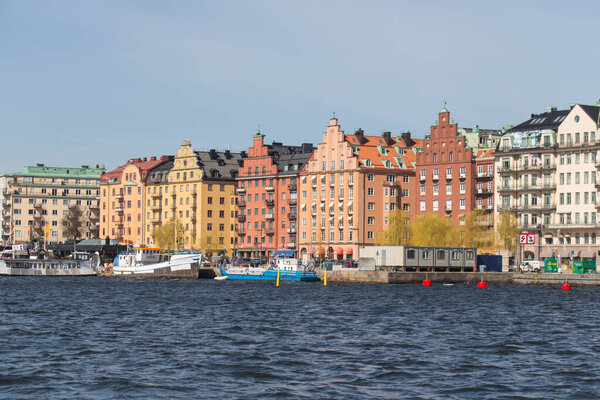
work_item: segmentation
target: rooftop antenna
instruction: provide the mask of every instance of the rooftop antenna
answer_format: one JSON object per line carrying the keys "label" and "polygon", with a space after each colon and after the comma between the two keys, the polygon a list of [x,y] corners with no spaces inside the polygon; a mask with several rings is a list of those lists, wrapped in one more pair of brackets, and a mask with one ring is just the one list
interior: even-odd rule
{"label": "rooftop antenna", "polygon": [[332,119],[336,119],[336,114],[335,110],[333,110],[332,115]]}
{"label": "rooftop antenna", "polygon": [[257,134],[260,134],[261,133],[260,128],[260,124],[258,124],[257,130]]}

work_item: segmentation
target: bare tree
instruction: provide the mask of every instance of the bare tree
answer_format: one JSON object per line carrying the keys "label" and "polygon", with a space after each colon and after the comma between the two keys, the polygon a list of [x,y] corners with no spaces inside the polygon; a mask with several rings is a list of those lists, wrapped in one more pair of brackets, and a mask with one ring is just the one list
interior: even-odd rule
{"label": "bare tree", "polygon": [[45,225],[44,210],[41,203],[39,203],[34,206],[33,229],[33,240],[43,241],[45,236]]}
{"label": "bare tree", "polygon": [[69,206],[67,215],[62,219],[63,227],[63,235],[69,239],[75,241],[81,237],[82,235],[83,217],[83,213],[79,206],[73,205]]}

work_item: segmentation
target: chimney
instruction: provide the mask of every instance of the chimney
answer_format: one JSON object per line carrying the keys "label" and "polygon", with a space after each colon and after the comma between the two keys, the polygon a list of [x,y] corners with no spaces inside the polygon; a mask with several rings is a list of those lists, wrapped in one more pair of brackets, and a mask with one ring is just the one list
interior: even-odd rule
{"label": "chimney", "polygon": [[145,158],[144,156],[143,161],[146,162],[147,160],[146,156]]}
{"label": "chimney", "polygon": [[406,147],[411,147],[416,143],[411,137],[411,132],[409,131],[405,131],[401,134],[401,138],[403,142],[404,142]]}
{"label": "chimney", "polygon": [[360,128],[357,130],[356,130],[354,134],[358,141],[361,145],[365,143],[366,141],[365,137],[364,136],[364,131]]}
{"label": "chimney", "polygon": [[215,159],[217,158],[217,153],[215,149],[210,149],[209,152],[209,157],[214,160]]}
{"label": "chimney", "polygon": [[312,153],[314,150],[312,143],[302,143],[302,153]]}
{"label": "chimney", "polygon": [[383,132],[382,136],[384,141],[386,144],[386,146],[390,146],[392,145],[391,136],[391,132],[387,131],[385,132]]}
{"label": "chimney", "polygon": [[150,161],[156,161],[156,157],[154,156],[153,155],[150,159]]}
{"label": "chimney", "polygon": [[550,113],[554,111],[557,111],[557,107],[553,106],[548,107],[546,109],[546,113]]}

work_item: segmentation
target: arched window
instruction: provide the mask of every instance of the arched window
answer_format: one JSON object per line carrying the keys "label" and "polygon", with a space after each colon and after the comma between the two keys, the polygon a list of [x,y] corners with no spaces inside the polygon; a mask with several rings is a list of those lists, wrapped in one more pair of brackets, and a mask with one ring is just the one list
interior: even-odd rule
{"label": "arched window", "polygon": [[449,160],[451,163],[454,159],[454,157],[453,152],[450,152],[449,155]]}
{"label": "arched window", "polygon": [[437,162],[437,153],[434,153],[433,156],[433,161],[434,163]]}

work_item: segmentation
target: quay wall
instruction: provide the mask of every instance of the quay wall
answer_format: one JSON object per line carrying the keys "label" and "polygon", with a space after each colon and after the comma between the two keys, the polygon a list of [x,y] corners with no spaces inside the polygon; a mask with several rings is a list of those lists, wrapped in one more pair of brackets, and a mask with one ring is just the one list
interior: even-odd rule
{"label": "quay wall", "polygon": [[[356,282],[402,284],[419,284],[426,279],[430,279],[432,284],[451,283],[469,283],[474,284],[482,280],[492,284],[548,284],[557,285],[567,282],[574,285],[600,285],[600,274],[572,274],[538,273],[494,272],[415,272],[369,271],[345,269],[336,271],[327,271],[327,282]],[[323,271],[316,271],[319,278],[323,281]]]}

